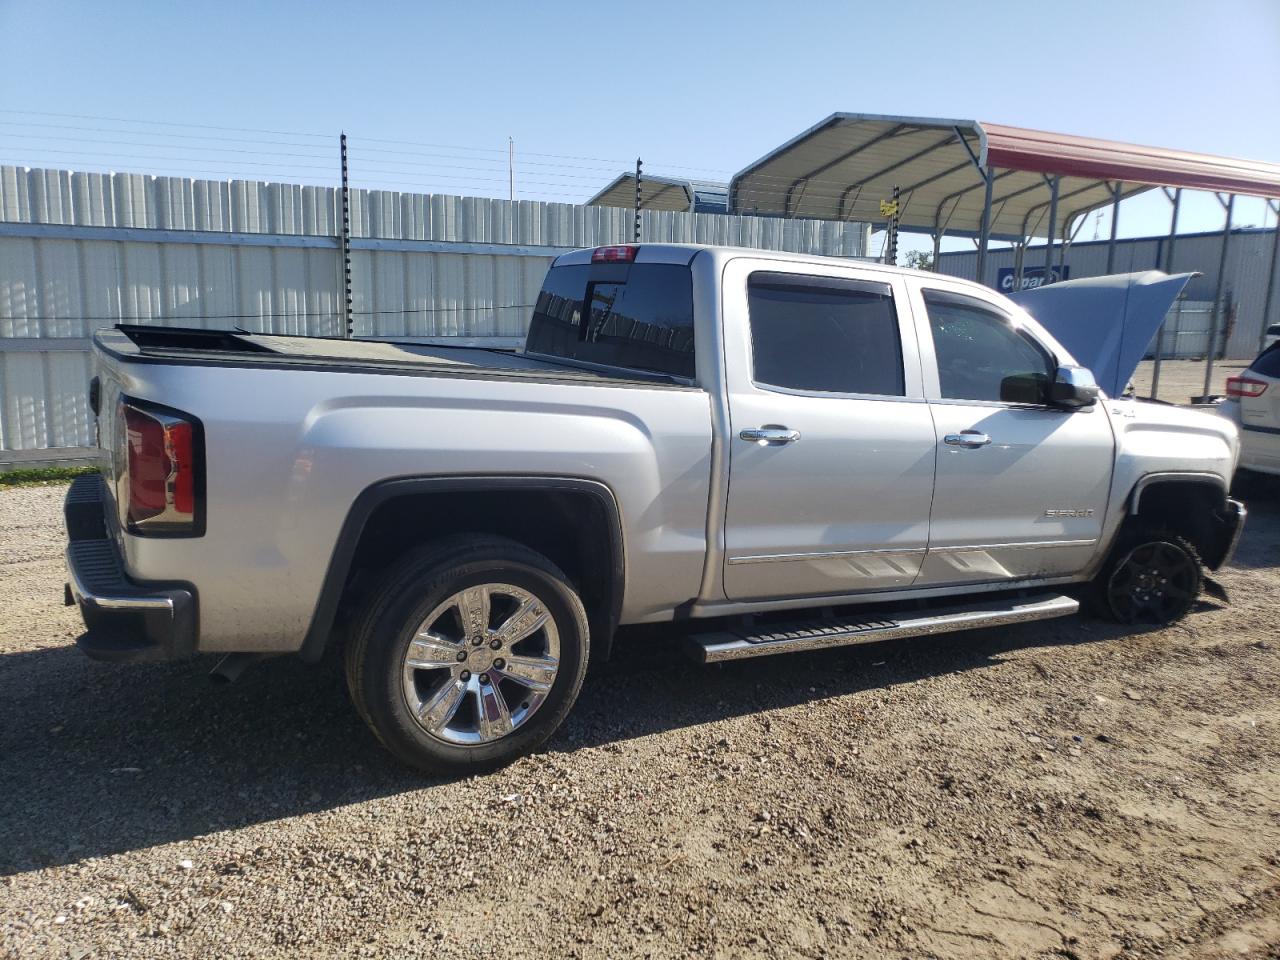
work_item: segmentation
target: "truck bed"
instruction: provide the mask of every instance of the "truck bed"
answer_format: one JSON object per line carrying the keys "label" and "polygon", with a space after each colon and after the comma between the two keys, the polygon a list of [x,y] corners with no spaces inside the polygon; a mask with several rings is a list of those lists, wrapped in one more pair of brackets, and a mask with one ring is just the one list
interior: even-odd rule
{"label": "truck bed", "polygon": [[504,350],[387,340],[354,340],[184,328],[121,325],[98,333],[97,340],[106,352],[126,362],[147,363],[253,366],[414,375],[526,379],[557,382],[660,385],[672,381],[667,376],[577,366]]}

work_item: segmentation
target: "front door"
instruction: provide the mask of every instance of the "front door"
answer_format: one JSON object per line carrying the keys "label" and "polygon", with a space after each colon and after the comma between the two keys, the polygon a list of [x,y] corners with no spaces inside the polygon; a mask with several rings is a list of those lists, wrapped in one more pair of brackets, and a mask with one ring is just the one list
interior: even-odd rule
{"label": "front door", "polygon": [[[915,307],[928,318],[919,335],[926,341],[925,382],[937,435],[937,463],[929,548],[917,585],[926,586],[1069,576],[1086,568],[1098,550],[1112,473],[1114,438],[1103,404],[1075,411],[1051,407],[1046,396],[1058,359],[997,302],[920,284],[915,291]],[[927,355],[931,350],[936,361],[936,381]]]}
{"label": "front door", "polygon": [[935,454],[934,428],[922,391],[919,360],[909,310],[899,308],[906,288],[895,274],[850,269],[844,278],[805,275],[803,265],[734,260],[727,267],[724,281],[726,317],[742,318],[726,325],[726,371],[732,429],[729,440],[730,476],[726,511],[724,584],[727,597],[736,600],[833,595],[906,587],[916,579],[926,551]]}

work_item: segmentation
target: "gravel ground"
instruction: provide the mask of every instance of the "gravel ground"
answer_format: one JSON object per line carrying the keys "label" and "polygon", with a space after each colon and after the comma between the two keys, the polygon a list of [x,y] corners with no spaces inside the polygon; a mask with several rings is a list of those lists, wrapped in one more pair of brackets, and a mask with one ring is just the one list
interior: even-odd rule
{"label": "gravel ground", "polygon": [[[1171,403],[1188,404],[1192,398],[1204,394],[1205,361],[1167,360],[1162,362],[1158,399]],[[1251,361],[1224,360],[1215,362],[1211,383],[1210,393],[1219,396],[1225,395],[1227,377],[1238,375]],[[1153,361],[1142,361],[1135,372],[1133,382],[1138,397],[1150,397],[1154,366]]]}
{"label": "gravel ground", "polygon": [[206,681],[207,662],[116,667],[89,662],[72,647],[78,617],[61,603],[59,487],[0,491],[0,953],[24,957],[522,956],[909,957],[1278,957],[1280,926],[1280,496],[1259,489],[1238,559],[1220,578],[1234,597],[1229,608],[1208,602],[1179,627],[1135,634],[1082,618],[702,668],[682,661],[661,630],[627,638],[616,662],[589,678],[574,714],[545,751],[492,775],[453,781],[423,779],[401,769],[383,753],[349,708],[337,663],[264,662],[231,688]]}

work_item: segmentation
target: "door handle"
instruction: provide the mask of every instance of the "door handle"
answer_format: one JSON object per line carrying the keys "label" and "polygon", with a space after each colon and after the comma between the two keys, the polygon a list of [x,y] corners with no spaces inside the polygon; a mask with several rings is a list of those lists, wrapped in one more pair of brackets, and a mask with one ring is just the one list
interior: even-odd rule
{"label": "door handle", "polygon": [[785,444],[794,442],[800,439],[801,435],[799,431],[781,427],[744,428],[739,435],[742,440],[767,444]]}
{"label": "door handle", "polygon": [[976,448],[991,444],[991,439],[988,435],[975,430],[965,430],[957,434],[949,434],[944,437],[945,444],[969,448]]}

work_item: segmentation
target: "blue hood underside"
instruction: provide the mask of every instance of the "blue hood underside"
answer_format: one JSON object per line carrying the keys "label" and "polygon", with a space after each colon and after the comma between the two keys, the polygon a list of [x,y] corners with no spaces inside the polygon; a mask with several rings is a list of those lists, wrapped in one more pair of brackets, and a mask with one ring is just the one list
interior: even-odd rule
{"label": "blue hood underside", "polygon": [[1092,371],[1100,387],[1111,397],[1121,396],[1168,311],[1194,273],[1171,275],[1153,270],[1143,272],[1070,280],[1012,294],[1009,298],[1021,306],[1073,355],[1076,361]]}

